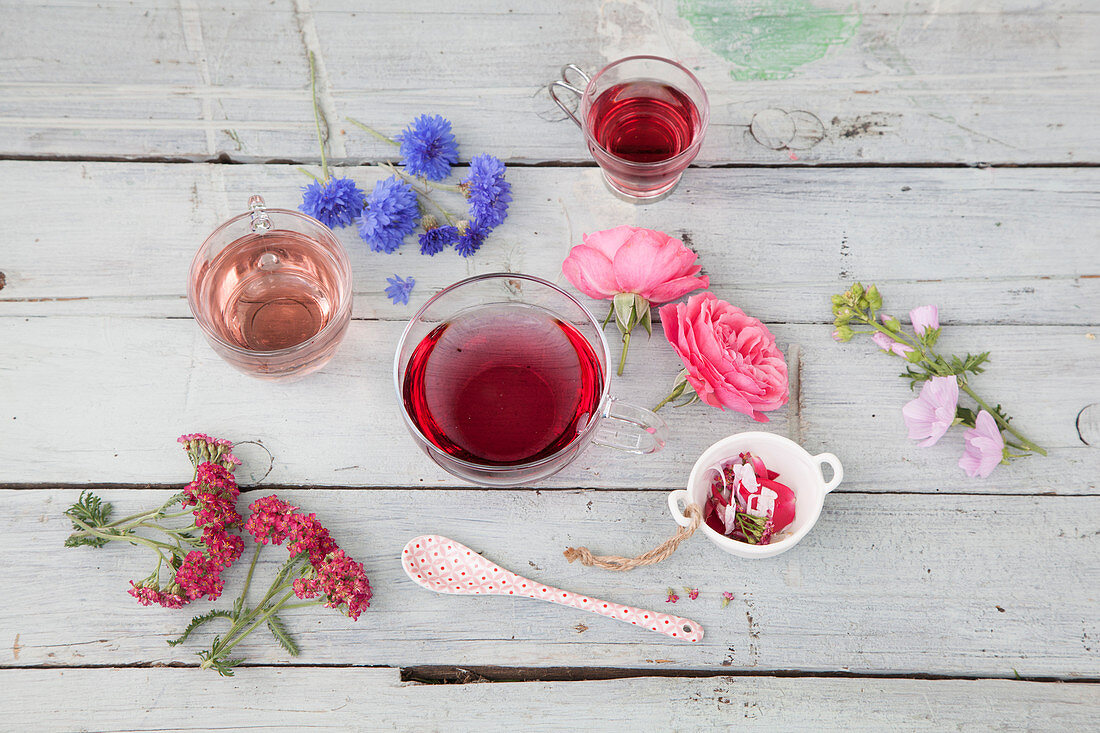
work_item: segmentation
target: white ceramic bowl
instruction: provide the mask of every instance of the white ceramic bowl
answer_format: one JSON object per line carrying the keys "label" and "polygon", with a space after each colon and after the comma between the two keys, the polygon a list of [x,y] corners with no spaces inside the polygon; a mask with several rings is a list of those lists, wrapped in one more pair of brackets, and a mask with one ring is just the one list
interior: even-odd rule
{"label": "white ceramic bowl", "polygon": [[[843,470],[838,458],[830,452],[812,456],[800,446],[787,438],[766,432],[743,432],[722,439],[707,449],[696,462],[689,477],[687,490],[676,490],[669,494],[669,508],[676,522],[685,528],[692,521],[682,513],[687,504],[694,503],[703,511],[710,488],[706,470],[747,451],[759,456],[768,468],[779,473],[778,480],[791,488],[796,498],[796,512],[794,520],[783,532],[786,537],[766,545],[752,545],[723,536],[703,522],[697,531],[705,534],[710,541],[728,553],[747,558],[763,558],[775,556],[793,547],[810,531],[820,515],[825,495],[837,487],[843,479]],[[832,468],[832,477],[827,482],[821,469],[825,463]]]}

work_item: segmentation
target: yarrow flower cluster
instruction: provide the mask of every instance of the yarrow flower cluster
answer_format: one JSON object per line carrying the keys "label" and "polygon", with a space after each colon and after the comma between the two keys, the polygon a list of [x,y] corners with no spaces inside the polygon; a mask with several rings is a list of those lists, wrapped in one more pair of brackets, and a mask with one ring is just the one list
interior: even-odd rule
{"label": "yarrow flower cluster", "polygon": [[[201,434],[188,434],[178,438],[194,465],[193,480],[160,507],[112,521],[113,506],[89,492],[83,492],[75,504],[66,511],[75,531],[64,543],[70,547],[85,545],[99,548],[114,540],[150,549],[158,559],[154,571],[144,579],[130,582],[129,594],[142,605],[175,609],[204,598],[216,601],[226,586],[221,574],[243,554],[244,539],[230,530],[243,528],[255,541],[255,550],[243,589],[231,610],[213,610],[194,618],[179,638],[169,642],[172,646],[183,642],[197,628],[217,617],[231,621],[230,630],[216,637],[210,649],[199,653],[202,668],[211,668],[228,677],[242,660],[228,656],[233,647],[262,623],[292,656],[299,651],[278,615],[295,597],[309,602],[294,605],[317,605],[337,609],[354,620],[368,607],[373,593],[362,565],[346,555],[312,513],[307,515],[273,495],[254,500],[246,522],[235,509],[240,493],[232,472],[241,463],[232,453],[233,443]],[[286,545],[289,555],[265,596],[255,608],[245,604],[260,550],[264,544]],[[178,503],[181,511],[171,511]]]}
{"label": "yarrow flower cluster", "polygon": [[[66,514],[72,519],[74,532],[66,541],[67,546],[87,545],[101,547],[113,540],[146,547],[154,553],[157,563],[150,575],[139,581],[131,581],[129,593],[142,605],[177,608],[204,597],[216,600],[225,586],[220,574],[243,554],[243,539],[229,530],[241,528],[241,518],[235,507],[239,491],[232,472],[241,462],[233,453],[231,442],[199,433],[182,435],[178,440],[194,465],[194,477],[183,489],[161,506],[111,522],[112,507],[90,492],[84,492]],[[153,536],[146,536],[143,530],[153,530]],[[177,503],[182,511],[171,511]]]}
{"label": "yarrow flower cluster", "polygon": [[[1031,454],[1046,455],[1046,451],[1009,424],[1011,419],[999,405],[992,406],[976,394],[969,379],[983,372],[990,353],[942,356],[935,349],[941,330],[937,305],[924,305],[909,311],[912,333],[907,333],[899,319],[880,312],[884,301],[876,286],[865,288],[858,281],[844,293],[832,296],[832,307],[835,320],[834,339],[845,343],[857,335],[868,334],[884,353],[907,360],[906,372],[900,375],[909,380],[911,388],[921,387],[919,396],[902,407],[902,417],[911,439],[918,440],[920,448],[934,445],[955,425],[967,426],[964,435],[964,451],[957,464],[971,477],[987,477],[998,464]],[[978,411],[958,405],[961,391],[977,404]],[[1004,433],[1010,434],[1013,439],[1006,439]]]}

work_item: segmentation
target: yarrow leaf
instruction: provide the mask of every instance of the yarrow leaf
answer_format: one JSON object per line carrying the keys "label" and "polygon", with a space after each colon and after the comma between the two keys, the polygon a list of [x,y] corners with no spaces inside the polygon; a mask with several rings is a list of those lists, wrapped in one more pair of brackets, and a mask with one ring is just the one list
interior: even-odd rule
{"label": "yarrow leaf", "polygon": [[297,645],[287,631],[283,622],[278,616],[273,614],[267,620],[267,627],[277,642],[292,656],[298,656],[300,652]]}
{"label": "yarrow leaf", "polygon": [[[76,502],[64,513],[71,518],[91,527],[97,529],[105,527],[108,523],[114,507],[111,503],[103,503],[101,499],[90,491],[83,491]],[[107,539],[88,536],[74,536],[66,538],[65,547],[89,546],[100,548],[107,544]],[[75,532],[80,532],[85,529],[74,521],[72,527]]]}
{"label": "yarrow leaf", "polygon": [[177,646],[186,640],[192,632],[207,622],[217,618],[224,618],[234,620],[234,615],[229,611],[216,609],[194,617],[179,637],[175,639],[166,641],[169,646]]}

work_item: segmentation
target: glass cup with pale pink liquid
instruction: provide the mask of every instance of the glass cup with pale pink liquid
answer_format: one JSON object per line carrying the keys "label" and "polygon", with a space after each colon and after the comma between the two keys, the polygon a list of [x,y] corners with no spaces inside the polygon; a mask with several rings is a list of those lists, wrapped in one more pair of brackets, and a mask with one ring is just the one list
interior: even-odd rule
{"label": "glass cup with pale pink liquid", "polygon": [[501,273],[478,276],[453,284],[430,299],[411,320],[398,343],[394,366],[395,386],[407,427],[422,450],[443,469],[465,480],[488,486],[514,486],[543,479],[566,467],[592,442],[641,455],[664,447],[668,430],[663,420],[651,411],[613,399],[610,393],[609,349],[599,321],[580,302],[553,284],[533,276]]}
{"label": "glass cup with pale pink liquid", "polygon": [[205,240],[191,263],[187,296],[191,311],[212,348],[229,364],[249,376],[272,380],[297,378],[321,368],[332,358],[349,325],[352,306],[351,267],[346,251],[327,226],[313,218],[293,210],[267,209],[261,196],[251,196],[248,211],[223,223]]}
{"label": "glass cup with pale pink liquid", "polygon": [[[709,103],[705,90],[693,73],[675,61],[655,56],[632,56],[612,62],[591,78],[573,63],[562,68],[562,79],[550,83],[549,94],[583,131],[589,149],[599,166],[612,193],[631,203],[652,203],[669,195],[678,183],[684,171],[699,153],[709,119]],[[580,97],[576,112],[556,95],[559,88]],[[571,72],[583,79],[583,88],[568,79]]]}

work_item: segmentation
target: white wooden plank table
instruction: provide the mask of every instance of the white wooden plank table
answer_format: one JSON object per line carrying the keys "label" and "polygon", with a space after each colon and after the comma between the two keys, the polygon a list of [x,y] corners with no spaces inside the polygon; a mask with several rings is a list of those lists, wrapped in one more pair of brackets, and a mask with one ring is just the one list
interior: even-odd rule
{"label": "white wooden plank table", "polygon": [[[1077,415],[1100,399],[1100,45],[1100,8],[1087,0],[928,1],[874,0],[614,0],[598,3],[268,1],[0,0],[0,475],[0,674],[3,730],[330,729],[484,730],[635,729],[1088,729],[1100,716],[1100,457]],[[697,537],[659,566],[617,575],[567,564],[560,551],[572,543],[615,554],[642,551],[671,532],[664,492],[682,486],[695,457],[718,437],[757,426],[745,417],[697,406],[667,413],[673,436],[663,453],[638,459],[593,448],[562,473],[538,486],[497,491],[466,486],[429,463],[405,433],[388,371],[401,324],[432,294],[464,275],[513,270],[562,282],[559,263],[582,233],[626,223],[662,229],[692,242],[717,294],[767,322],[786,351],[798,388],[765,428],[842,457],[848,477],[798,548],[769,561],[737,561]],[[452,119],[464,162],[483,149],[506,160],[516,199],[508,220],[476,257],[373,254],[345,229],[355,277],[354,323],[337,357],[321,372],[295,384],[262,384],[231,371],[205,344],[185,305],[186,266],[202,238],[259,191],[271,206],[296,207],[302,166],[317,164],[307,57],[315,53],[333,160],[367,187],[394,152],[342,121],[348,115],[393,132],[422,111]],[[271,472],[241,500],[275,490],[313,511],[367,570],[377,595],[357,624],[331,612],[287,614],[304,654],[292,659],[263,637],[242,644],[250,663],[229,681],[197,669],[191,646],[166,646],[191,614],[139,607],[124,591],[136,567],[133,552],[64,548],[64,508],[89,487],[125,511],[167,498],[187,468],[173,438],[194,430],[263,443],[275,457]],[[910,392],[871,344],[832,342],[828,297],[856,279],[878,283],[898,313],[925,302],[940,304],[945,350],[994,350],[982,384],[1051,455],[998,468],[988,480],[970,480],[956,467],[958,440],[921,450],[908,440],[899,413]],[[549,101],[543,87],[570,60],[591,69],[631,52],[676,56],[697,72],[711,96],[713,123],[701,156],[670,200],[632,208],[607,194],[575,128]],[[698,647],[531,601],[434,596],[408,582],[395,559],[408,537],[440,531],[541,582],[663,611],[666,587],[699,586],[702,597],[673,607],[706,627]],[[637,340],[615,393],[648,405],[664,396],[678,363],[660,336]],[[394,307],[381,292],[393,272],[417,278],[412,304]],[[251,484],[268,468],[253,454],[241,477]]]}

